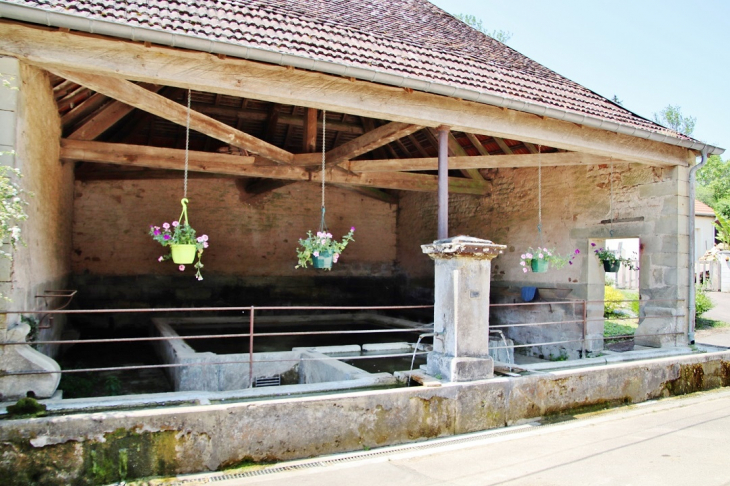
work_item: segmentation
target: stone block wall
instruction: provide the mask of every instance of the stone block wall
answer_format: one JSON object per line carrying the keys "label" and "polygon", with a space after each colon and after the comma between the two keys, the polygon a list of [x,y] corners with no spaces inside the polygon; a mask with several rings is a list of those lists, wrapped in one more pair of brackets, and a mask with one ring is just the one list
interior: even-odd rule
{"label": "stone block wall", "polygon": [[[0,303],[2,307],[9,310],[43,308],[46,303],[35,297],[47,290],[66,289],[71,269],[71,224],[73,216],[73,165],[59,163],[60,121],[47,73],[11,58],[0,58],[0,73],[7,75],[18,90],[0,89],[0,114],[3,128],[0,151],[15,151],[3,156],[1,163],[20,169],[23,176],[19,184],[33,196],[26,196],[28,219],[20,225],[24,243],[14,251],[12,264],[4,260],[0,272],[0,291],[11,300]],[[53,328],[40,334],[40,339],[54,339],[59,337],[65,321],[57,316]],[[7,324],[12,326],[19,316],[9,315]],[[58,302],[48,300],[48,307],[56,306]],[[48,347],[45,352],[52,354],[56,351]]]}
{"label": "stone block wall", "polygon": [[[451,194],[449,202],[449,236],[462,234],[491,240],[509,248],[492,262],[493,287],[520,287],[524,286],[570,288],[575,299],[603,300],[604,275],[590,244],[602,245],[607,238],[641,238],[640,283],[642,299],[667,299],[645,305],[645,316],[637,336],[686,332],[688,221],[687,168],[663,168],[617,162],[613,165],[601,165],[565,167],[542,167],[542,244],[564,254],[580,249],[581,256],[564,269],[540,274],[524,273],[519,264],[520,256],[529,247],[538,246],[538,168],[499,169],[488,174],[493,183],[492,194],[481,198]],[[432,242],[436,236],[437,199],[434,194],[402,193],[398,212],[398,262],[403,272],[412,278],[427,282],[433,280],[433,265],[416,245]],[[603,305],[598,303],[588,308],[589,333],[598,349],[601,345]],[[658,346],[686,342],[686,336],[672,336],[638,339],[648,345]],[[600,222],[612,218],[629,221],[608,225]]]}

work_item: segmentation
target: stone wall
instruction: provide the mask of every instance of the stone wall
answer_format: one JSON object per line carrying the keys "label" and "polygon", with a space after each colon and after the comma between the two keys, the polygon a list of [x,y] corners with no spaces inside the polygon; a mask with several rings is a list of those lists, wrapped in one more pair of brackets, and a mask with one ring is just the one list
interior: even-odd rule
{"label": "stone wall", "polygon": [[[307,230],[318,231],[321,200],[319,185],[312,183],[296,183],[273,191],[252,205],[241,202],[241,193],[234,178],[190,179],[188,189],[190,223],[199,234],[208,234],[211,246],[203,254],[203,276],[276,277],[324,276],[329,277],[388,277],[394,275],[395,245],[395,206],[342,189],[328,187],[326,192],[327,222],[330,231],[338,240],[352,226],[356,227],[355,242],[350,243],[331,272],[308,269],[295,269],[298,239],[305,237]],[[148,235],[149,225],[175,221],[180,217],[184,175],[180,172],[180,179],[76,182],[75,193],[72,261],[74,273],[99,276],[178,275],[177,265],[170,262],[157,263],[157,258],[164,253],[163,248]],[[190,267],[185,274],[193,280],[193,271]]]}
{"label": "stone wall", "polygon": [[[60,121],[47,73],[9,58],[3,58],[0,62],[0,73],[11,75],[19,90],[3,90],[0,111],[3,117],[2,144],[0,150],[14,150],[15,155],[4,155],[3,163],[20,169],[23,175],[21,186],[33,195],[26,198],[29,203],[27,209],[28,219],[20,225],[24,243],[15,250],[12,263],[2,262],[2,292],[12,300],[1,304],[6,309],[23,309],[44,308],[45,302],[35,297],[47,290],[65,289],[70,272],[71,238],[71,223],[73,216],[73,165],[59,163]],[[40,333],[40,339],[58,338],[63,328],[63,318],[56,318],[53,329]],[[58,301],[48,300],[48,307],[56,306]],[[10,316],[9,326],[17,320],[17,316]],[[46,352],[53,354],[54,350],[49,347]]]}
{"label": "stone wall", "polygon": [[[636,164],[615,163],[611,165],[563,167],[543,167],[542,172],[542,244],[564,254],[580,249],[581,256],[564,269],[540,274],[524,273],[519,264],[520,256],[529,247],[538,246],[538,168],[500,169],[488,173],[493,182],[492,194],[482,198],[451,194],[449,206],[449,236],[462,234],[491,240],[509,248],[492,262],[493,288],[526,286],[567,288],[573,290],[572,298],[603,300],[604,275],[590,244],[602,245],[605,239],[637,237],[641,240],[640,271],[641,299],[667,299],[645,305],[646,315],[655,316],[643,320],[638,335],[687,332],[686,301],[677,301],[687,298],[688,214],[687,180],[688,168],[660,168]],[[432,242],[436,236],[437,199],[434,194],[402,193],[398,216],[398,261],[404,274],[424,282],[433,281],[433,265],[417,245]],[[594,303],[588,307],[589,326],[588,334],[597,348],[601,347],[603,303]],[[687,342],[685,336],[666,336],[659,338],[646,338],[642,343],[655,346]],[[611,218],[612,213],[614,219],[633,220],[609,225],[600,222]]]}

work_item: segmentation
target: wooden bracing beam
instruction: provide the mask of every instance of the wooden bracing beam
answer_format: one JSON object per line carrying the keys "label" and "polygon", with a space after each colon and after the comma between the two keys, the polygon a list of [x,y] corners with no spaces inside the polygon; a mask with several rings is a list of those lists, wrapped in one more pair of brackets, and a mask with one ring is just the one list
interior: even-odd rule
{"label": "wooden bracing beam", "polygon": [[[529,154],[518,154],[506,156],[465,156],[449,157],[449,169],[460,170],[475,169],[536,167],[540,164],[544,167],[557,166],[591,165],[606,164],[610,162],[612,158],[574,152],[565,152],[563,153]],[[438,160],[435,156],[431,158],[368,160],[360,160],[350,161],[342,166],[355,173],[397,171],[433,171],[438,169]]]}
{"label": "wooden bracing beam", "polygon": [[[97,75],[69,71],[57,70],[52,72],[59,76],[70,80],[136,108],[140,109],[182,126],[186,126],[188,113],[186,107],[128,81]],[[276,162],[286,164],[290,163],[293,157],[291,153],[200,113],[190,110],[190,128],[232,145],[266,157]]]}
{"label": "wooden bracing beam", "polygon": [[393,141],[411,134],[424,127],[396,122],[392,122],[376,128],[355,139],[341,145],[327,152],[326,157],[326,165],[337,165],[363,154],[371,151],[388,144]]}
{"label": "wooden bracing beam", "polygon": [[[185,150],[62,139],[61,144],[61,159],[161,169],[184,170]],[[279,165],[261,157],[241,156],[189,151],[189,170],[194,171],[248,177],[259,177],[284,180],[321,182],[321,172],[312,172],[302,167]],[[379,173],[355,174],[334,166],[326,171],[326,182],[336,184],[428,192],[437,191],[437,177],[432,175],[391,172]],[[487,195],[491,190],[491,183],[466,179],[449,178],[449,192],[479,195]]]}

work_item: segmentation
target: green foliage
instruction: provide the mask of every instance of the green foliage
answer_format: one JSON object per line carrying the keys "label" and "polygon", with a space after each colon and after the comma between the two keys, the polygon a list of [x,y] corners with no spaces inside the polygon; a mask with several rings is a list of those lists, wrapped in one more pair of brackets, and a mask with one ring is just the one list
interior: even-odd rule
{"label": "green foliage", "polygon": [[489,31],[484,27],[481,19],[479,19],[473,15],[465,14],[457,14],[455,17],[475,29],[505,44],[511,39],[512,33],[507,31],[499,30],[495,30]]}
{"label": "green foliage", "polygon": [[539,247],[535,248],[529,247],[521,256],[520,264],[525,274],[531,269],[532,261],[535,260],[540,260],[548,262],[553,270],[561,269],[568,264],[572,265],[575,258],[580,254],[580,250],[577,249],[569,255],[561,255],[554,250],[546,247]]}
{"label": "green foliage", "polygon": [[696,117],[684,116],[681,112],[681,106],[674,106],[670,104],[658,113],[654,113],[654,121],[659,124],[689,136],[693,132],[696,122]]}
{"label": "green foliage", "polygon": [[607,320],[604,324],[604,337],[609,338],[617,336],[632,335],[634,334],[637,326],[633,324],[626,323]]}
{"label": "green foliage", "polygon": [[696,287],[695,300],[695,315],[699,316],[708,311],[714,307],[714,305],[707,294],[706,294],[705,290],[698,286]]}
{"label": "green foliage", "polygon": [[[718,213],[716,216],[717,220],[714,224],[717,230],[717,239],[726,245],[730,245],[730,221],[722,215]],[[725,247],[728,248],[728,246]]]}
{"label": "green foliage", "polygon": [[[188,224],[187,217],[186,199],[184,199],[183,208],[183,212],[179,221],[173,221],[171,224],[166,222],[161,226],[150,225],[149,235],[164,247],[169,247],[172,245],[195,245],[197,261],[193,264],[197,271],[195,276],[198,281],[203,280],[201,269],[203,268],[202,259],[202,255],[204,251],[209,246],[207,234],[196,238],[196,231]],[[160,262],[171,259],[172,255],[169,253],[158,258]],[[183,271],[185,266],[180,264],[180,270]]]}
{"label": "green foliage", "polygon": [[[30,331],[26,338],[28,342],[33,342],[38,338],[39,326],[39,322],[37,318],[23,315],[20,318],[21,322],[29,325]],[[37,348],[37,345],[33,344],[32,347]]]}
{"label": "green foliage", "polygon": [[[25,208],[28,204],[24,199],[25,192],[14,179],[20,179],[22,176],[19,170],[8,166],[0,166],[0,239],[3,243],[8,242],[14,250],[22,241],[21,236],[21,230],[18,224],[22,221],[26,220],[28,216],[25,212]],[[10,259],[12,259],[11,253],[0,250],[0,256]]]}
{"label": "green foliage", "polygon": [[616,315],[617,310],[622,307],[623,302],[622,302],[625,298],[623,293],[611,286],[604,286],[604,317],[610,317]]}
{"label": "green foliage", "polygon": [[108,396],[115,396],[120,394],[122,390],[122,382],[117,376],[111,375],[104,378],[104,388]]}
{"label": "green foliage", "polygon": [[[620,257],[617,252],[607,249],[602,248],[594,249],[595,256],[596,255],[601,263],[608,262],[612,265],[618,263],[627,267],[632,270],[639,270],[636,259],[632,259]],[[595,243],[591,243],[592,248],[596,246]]]}
{"label": "green foliage", "polygon": [[714,209],[716,213],[721,214],[727,218],[730,218],[730,161],[724,161],[717,155],[711,155],[704,166],[697,173],[697,198]]}

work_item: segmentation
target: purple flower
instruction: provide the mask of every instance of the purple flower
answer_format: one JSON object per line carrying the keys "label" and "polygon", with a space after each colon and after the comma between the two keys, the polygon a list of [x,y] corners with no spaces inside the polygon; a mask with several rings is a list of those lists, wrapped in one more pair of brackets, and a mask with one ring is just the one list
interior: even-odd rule
{"label": "purple flower", "polygon": [[161,233],[159,229],[155,229],[154,231],[154,235],[157,236],[159,236]]}
{"label": "purple flower", "polygon": [[595,243],[591,243],[591,246],[594,247],[597,245]]}
{"label": "purple flower", "polygon": [[568,262],[570,263],[568,264],[573,265],[573,262],[571,261]]}
{"label": "purple flower", "polygon": [[355,227],[353,225],[350,229],[351,232],[354,232],[355,231]]}
{"label": "purple flower", "polygon": [[578,249],[576,249],[574,253],[576,254],[576,255],[580,253],[580,250]]}
{"label": "purple flower", "polygon": [[166,233],[163,237],[164,240],[169,240],[171,239],[171,235],[167,234]]}

